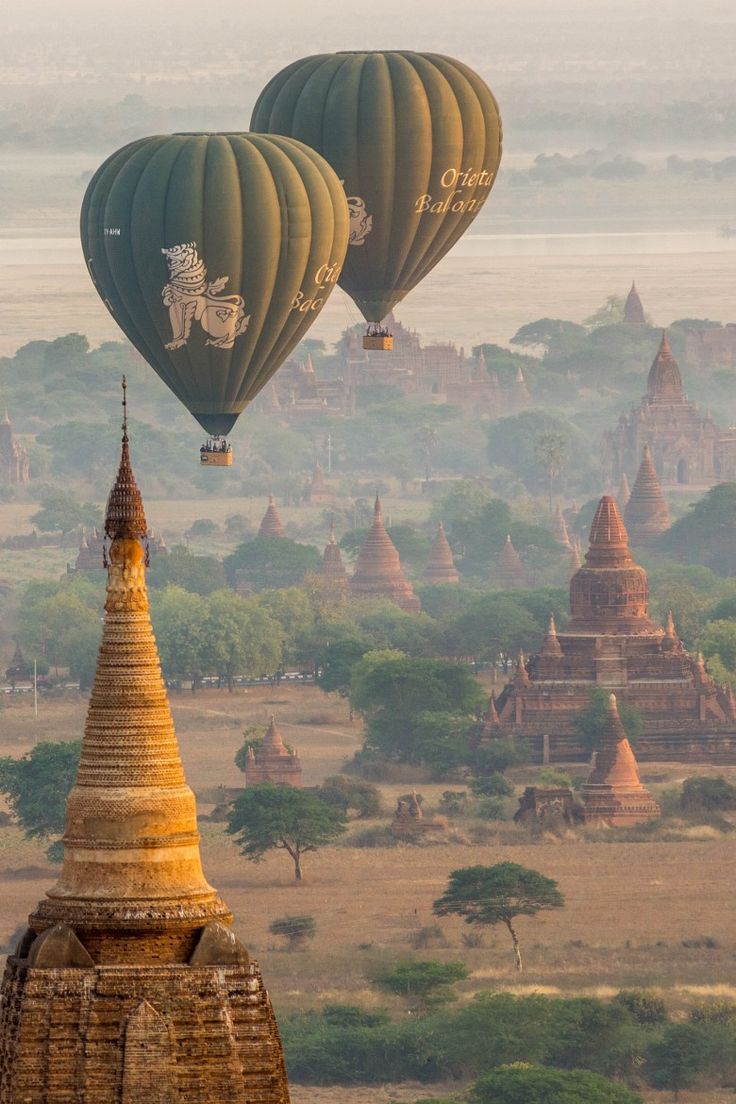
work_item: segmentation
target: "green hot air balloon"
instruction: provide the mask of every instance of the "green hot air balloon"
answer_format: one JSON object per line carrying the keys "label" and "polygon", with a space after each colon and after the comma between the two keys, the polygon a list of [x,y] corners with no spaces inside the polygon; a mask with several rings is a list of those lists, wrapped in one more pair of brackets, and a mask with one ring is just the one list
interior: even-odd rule
{"label": "green hot air balloon", "polygon": [[494,182],[501,157],[501,126],[497,103],[484,81],[464,63],[439,54],[403,51],[325,53],[298,60],[271,79],[256,102],[251,124],[258,131],[290,136],[309,144],[327,159],[345,185],[350,213],[350,244],[339,283],[360,309],[378,340],[365,346],[381,348],[381,320],[406,296],[452,247],[482,209]]}
{"label": "green hot air balloon", "polygon": [[[135,140],[108,158],[90,181],[81,210],[81,239],[91,278],[115,320],[140,353],[212,437],[225,435],[316,319],[338,278],[347,247],[349,221],[344,192],[336,174],[318,153],[299,142],[283,136],[227,133],[162,135]],[[203,447],[202,462],[231,463],[233,458],[224,440],[210,450]]]}

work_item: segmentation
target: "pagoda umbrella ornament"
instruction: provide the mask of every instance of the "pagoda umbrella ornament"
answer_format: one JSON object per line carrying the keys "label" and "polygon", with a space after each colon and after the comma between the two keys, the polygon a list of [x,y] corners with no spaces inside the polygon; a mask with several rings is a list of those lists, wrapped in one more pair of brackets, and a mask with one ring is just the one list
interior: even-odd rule
{"label": "pagoda umbrella ornament", "polygon": [[253,130],[290,136],[310,145],[325,157],[343,181],[350,211],[350,245],[339,283],[355,302],[369,324],[364,347],[374,349],[391,348],[390,334],[380,323],[449,251],[482,210],[495,180],[501,157],[501,124],[497,102],[482,78],[464,63],[439,54],[406,51],[322,53],[296,61],[271,79],[256,102],[251,123]]}
{"label": "pagoda umbrella ornament", "polygon": [[209,435],[199,454],[204,465],[231,465],[233,453],[224,436],[312,325],[337,282],[346,253],[349,221],[345,196],[337,175],[316,151],[290,138],[275,135],[202,133],[153,136],[131,142],[108,158],[91,179],[81,210],[81,238],[86,262],[95,287],[123,332]]}

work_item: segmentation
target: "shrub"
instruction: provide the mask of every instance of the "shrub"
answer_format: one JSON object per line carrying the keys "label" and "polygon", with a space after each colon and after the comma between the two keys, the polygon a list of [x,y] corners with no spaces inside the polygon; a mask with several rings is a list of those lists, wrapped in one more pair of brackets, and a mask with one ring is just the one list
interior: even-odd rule
{"label": "shrub", "polygon": [[473,810],[474,814],[480,819],[496,821],[509,819],[509,815],[507,801],[500,797],[487,797],[480,800],[474,805]]}
{"label": "shrub", "polygon": [[528,743],[521,739],[505,737],[499,737],[481,745],[472,752],[469,761],[472,770],[478,775],[486,775],[496,772],[502,773],[511,767],[519,765],[529,760],[530,752]]}
{"label": "shrub", "polygon": [[447,940],[441,927],[436,924],[422,926],[416,929],[409,935],[408,942],[415,950],[426,949],[432,947],[439,947],[441,948],[449,946]]}
{"label": "shrub", "polygon": [[660,998],[645,990],[622,990],[613,998],[614,1002],[625,1008],[636,1022],[642,1025],[649,1025],[666,1023],[668,1018],[665,1002]]}
{"label": "shrub", "polygon": [[736,1039],[732,1028],[726,1025],[700,1022],[671,1024],[665,1030],[661,1037],[652,1042],[647,1050],[644,1070],[647,1080],[654,1088],[671,1090],[676,1093],[694,1086],[701,1076],[717,1074],[722,1083],[729,1069],[733,1069]]}
{"label": "shrub", "polygon": [[467,791],[456,791],[446,790],[442,793],[439,805],[441,811],[450,815],[456,815],[465,811],[467,807],[469,798]]}
{"label": "shrub", "polygon": [[366,781],[348,778],[339,775],[327,778],[319,788],[319,795],[323,801],[339,809],[346,815],[352,811],[362,818],[379,816],[382,810],[380,793],[376,786]]}
{"label": "shrub", "polygon": [[690,812],[719,811],[736,808],[736,787],[721,776],[714,778],[697,776],[687,779],[683,783],[680,801],[682,809]]}
{"label": "shrub", "polygon": [[491,797],[511,797],[514,793],[514,787],[500,771],[495,771],[489,775],[472,779],[470,784],[473,792],[476,796]]}
{"label": "shrub", "polygon": [[440,962],[432,960],[408,960],[376,970],[369,979],[379,988],[387,992],[406,997],[409,1001],[413,1001],[423,1008],[433,1004],[445,1003],[455,997],[450,990],[450,986],[469,977],[469,971],[464,964],[457,962]]}
{"label": "shrub", "polygon": [[690,1022],[694,1023],[717,1024],[736,1024],[736,1003],[727,999],[700,1002],[692,1007],[689,1016]]}
{"label": "shrub", "polygon": [[344,840],[344,846],[369,849],[374,848],[394,847],[398,846],[399,840],[391,832],[389,827],[377,825],[353,833]]}
{"label": "shrub", "polygon": [[484,1075],[470,1088],[469,1101],[473,1104],[643,1104],[641,1097],[623,1086],[586,1070],[561,1070],[527,1065],[501,1066]]}
{"label": "shrub", "polygon": [[268,929],[270,933],[285,938],[287,951],[295,951],[303,948],[308,940],[313,939],[316,933],[316,922],[314,917],[309,915],[300,916],[286,916],[273,920]]}
{"label": "shrub", "polygon": [[573,788],[573,782],[570,776],[565,772],[552,768],[547,767],[541,770],[538,774],[534,785],[545,787]]}

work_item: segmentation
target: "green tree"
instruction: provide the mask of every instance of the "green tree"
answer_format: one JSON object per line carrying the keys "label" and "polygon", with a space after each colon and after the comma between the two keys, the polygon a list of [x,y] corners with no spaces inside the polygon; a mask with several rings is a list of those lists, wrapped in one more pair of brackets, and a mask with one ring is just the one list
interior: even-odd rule
{"label": "green tree", "polygon": [[247,788],[233,804],[229,817],[227,832],[234,836],[241,852],[253,861],[261,861],[270,850],[283,850],[292,858],[296,882],[302,881],[302,856],[332,842],[345,832],[347,825],[344,814],[315,795],[304,790],[266,782]]}
{"label": "green tree", "polygon": [[682,787],[680,802],[683,809],[689,812],[711,812],[727,810],[736,808],[736,787],[722,776],[715,778],[704,776],[695,776],[685,780]]}
{"label": "green tree", "polygon": [[533,870],[512,862],[502,862],[491,867],[475,866],[452,871],[446,892],[433,904],[436,915],[459,915],[469,924],[493,925],[501,923],[507,927],[512,940],[517,971],[522,971],[523,965],[519,942],[514,923],[517,916],[534,916],[540,911],[563,907],[564,899],[555,881]]}
{"label": "green tree", "polygon": [[416,1006],[424,1012],[428,1007],[446,1003],[454,998],[450,986],[467,978],[471,972],[463,963],[408,959],[376,970],[370,976],[371,982],[383,991],[405,997],[411,1006]]}
{"label": "green tree", "polygon": [[471,606],[454,621],[444,622],[442,638],[444,646],[451,655],[470,656],[477,661],[489,660],[495,663],[500,659],[507,660],[522,650],[526,652],[534,650],[541,640],[540,627],[531,614],[514,598],[507,595],[488,593],[477,597]]}
{"label": "green tree", "polygon": [[190,680],[192,692],[196,691],[199,681],[210,665],[207,636],[204,628],[208,610],[207,602],[202,596],[190,593],[177,586],[168,586],[152,595],[152,618],[164,675],[169,680]]}
{"label": "green tree", "polygon": [[81,741],[64,742],[43,742],[36,745],[32,751],[17,759],[6,757],[0,758],[0,791],[6,795],[12,811],[28,838],[52,838],[61,834],[65,827],[66,802],[75,780],[81,752]]}
{"label": "green tree", "polygon": [[148,582],[151,588],[160,588],[170,585],[178,586],[190,592],[205,596],[225,586],[225,572],[223,564],[217,557],[208,555],[196,555],[190,552],[183,545],[175,545],[168,555],[152,555],[150,568],[148,574]]}
{"label": "green tree", "polygon": [[235,675],[256,676],[275,673],[280,667],[282,660],[282,631],[278,622],[254,600],[248,600],[227,590],[213,592],[205,601],[205,614],[200,630],[204,645],[207,668],[226,681],[229,692],[233,687]]}
{"label": "green tree", "polygon": [[84,657],[88,657],[93,640],[99,643],[101,625],[99,612],[91,607],[70,588],[58,587],[53,583],[51,588],[54,592],[43,598],[43,589],[29,587],[22,603],[21,639],[28,652],[43,657],[54,667],[75,667],[75,677],[79,677],[85,667]]}
{"label": "green tree", "polygon": [[443,713],[470,719],[477,714],[486,697],[482,688],[467,668],[442,660],[410,657],[401,652],[383,650],[366,653],[353,669],[351,688],[351,703],[367,720],[366,747],[390,758],[416,763],[422,761],[421,740],[417,726],[428,713]]}
{"label": "green tree", "polygon": [[643,1097],[621,1085],[588,1070],[561,1070],[529,1065],[500,1066],[486,1073],[472,1085],[468,1097],[470,1104],[643,1104]]}
{"label": "green tree", "polygon": [[81,526],[92,527],[100,523],[100,510],[96,505],[89,503],[79,503],[72,493],[57,489],[41,496],[40,508],[31,518],[32,524],[42,531],[54,531],[69,532]]}
{"label": "green tree", "polygon": [[318,796],[328,804],[339,809],[346,817],[351,811],[361,818],[369,818],[379,816],[382,810],[381,794],[377,787],[371,783],[360,779],[348,778],[342,775],[328,777],[319,787]]}
{"label": "green tree", "polygon": [[687,513],[676,521],[658,540],[656,547],[678,560],[691,564],[703,564],[722,575],[736,575],[736,482],[717,484],[700,499],[690,506]]}
{"label": "green tree", "polygon": [[736,673],[736,623],[732,620],[713,620],[706,623],[699,640],[699,648],[707,659],[718,657],[724,666],[732,673]]}
{"label": "green tree", "polygon": [[237,577],[248,581],[256,590],[299,585],[307,572],[317,572],[321,562],[321,555],[315,547],[298,543],[287,538],[256,538],[240,545],[224,562],[229,579],[233,583]]}
{"label": "green tree", "polygon": [[[599,737],[605,726],[608,710],[610,692],[599,687],[590,693],[590,705],[573,719],[574,728],[578,734],[585,749],[591,753],[597,746]],[[636,707],[620,700],[617,707],[620,719],[629,742],[635,746],[642,732],[642,717]]]}
{"label": "green tree", "polygon": [[567,462],[568,456],[567,440],[563,434],[558,432],[546,432],[540,434],[537,438],[534,445],[534,452],[537,462],[545,473],[547,479],[548,499],[550,512],[552,512],[554,480],[561,474]]}
{"label": "green tree", "polygon": [[580,347],[584,342],[587,335],[584,327],[565,320],[545,318],[523,325],[510,340],[510,344],[529,347],[534,346],[542,346],[548,350],[553,346],[565,343],[575,348]]}
{"label": "green tree", "polygon": [[292,586],[287,588],[263,591],[257,598],[257,604],[273,620],[278,624],[281,632],[284,665],[314,665],[317,630],[315,612],[309,596],[304,589]]}
{"label": "green tree", "polygon": [[302,949],[308,940],[313,939],[316,933],[316,922],[314,917],[309,915],[302,915],[298,916],[286,916],[273,920],[268,929],[270,933],[284,938],[286,942],[286,949],[291,952]]}
{"label": "green tree", "polygon": [[724,1042],[732,1063],[736,1038],[733,1031],[728,1028],[718,1030],[717,1025],[700,1023],[675,1023],[667,1026],[660,1038],[654,1040],[647,1050],[644,1070],[647,1081],[655,1088],[673,1090],[676,1100],[680,1092],[695,1085],[700,1075],[715,1064],[714,1059],[720,1058]]}
{"label": "green tree", "polygon": [[336,692],[343,697],[349,697],[353,671],[355,666],[371,648],[370,644],[364,640],[349,638],[329,642],[323,649],[317,659],[317,684],[325,693]]}

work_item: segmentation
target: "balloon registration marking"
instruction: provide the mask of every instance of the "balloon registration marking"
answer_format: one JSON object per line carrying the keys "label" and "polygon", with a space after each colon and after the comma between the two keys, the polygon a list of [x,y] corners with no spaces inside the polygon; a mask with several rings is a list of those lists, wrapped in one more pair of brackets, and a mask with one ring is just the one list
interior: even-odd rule
{"label": "balloon registration marking", "polygon": [[165,346],[167,350],[174,350],[185,346],[190,336],[193,321],[197,321],[208,336],[205,345],[223,349],[232,349],[236,338],[246,333],[251,315],[245,316],[245,303],[242,296],[221,294],[229,279],[227,275],[208,283],[205,263],[199,258],[196,241],[160,249],[166,258],[169,270],[169,279],[162,291],[163,304],[168,307],[173,339]]}

